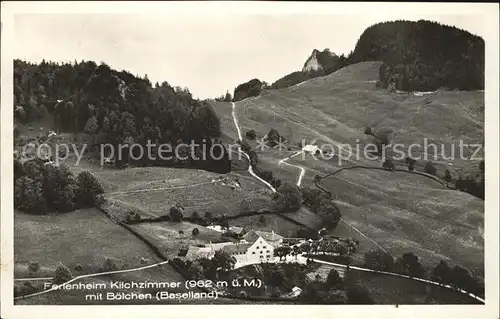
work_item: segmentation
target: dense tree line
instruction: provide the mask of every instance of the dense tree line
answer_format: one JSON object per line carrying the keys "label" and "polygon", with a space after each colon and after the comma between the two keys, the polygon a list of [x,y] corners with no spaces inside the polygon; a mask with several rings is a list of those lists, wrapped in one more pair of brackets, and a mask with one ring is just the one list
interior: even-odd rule
{"label": "dense tree line", "polygon": [[[365,253],[364,258],[364,266],[371,269],[388,272],[394,272],[399,273],[413,277],[423,278],[427,278],[427,273],[424,267],[420,262],[418,256],[410,252],[406,253],[395,259],[388,253],[381,250],[372,250]],[[448,265],[446,261],[442,260],[430,271],[429,276],[431,280],[445,284],[449,284],[477,295],[484,295],[484,288],[483,283],[479,279],[472,276],[467,269],[457,265],[452,268]]]}
{"label": "dense tree line", "polygon": [[272,89],[277,89],[289,87],[297,84],[312,78],[323,76],[330,74],[350,64],[351,64],[352,52],[347,57],[343,54],[339,56],[332,54],[327,48],[323,51],[314,50],[313,53],[316,52],[316,57],[321,68],[317,70],[301,71],[293,72],[279,79],[270,85]]}
{"label": "dense tree line", "polygon": [[320,76],[313,72],[309,72],[295,71],[277,80],[271,84],[271,88],[274,89],[279,89],[289,87],[310,79],[310,78]]}
{"label": "dense tree line", "polygon": [[301,301],[308,304],[374,304],[375,302],[371,296],[369,291],[364,287],[359,285],[348,283],[346,279],[341,277],[335,268],[332,268],[328,274],[325,281],[320,280],[320,277],[314,281],[309,283],[305,286],[300,298]]}
{"label": "dense tree line", "polygon": [[273,199],[277,202],[279,206],[281,211],[286,212],[293,212],[298,210],[302,205],[302,195],[299,188],[295,185],[287,182],[285,182],[278,188],[276,193],[273,195]]}
{"label": "dense tree line", "polygon": [[[74,96],[76,96],[87,83],[95,71],[97,66],[93,61],[70,64],[66,63],[62,64],[50,63],[43,61],[39,64],[35,64],[18,60],[14,60],[14,111],[15,119],[24,122],[34,121],[44,115],[47,111],[53,112],[57,104],[57,100]],[[82,120],[77,124],[83,128],[87,119],[82,116]],[[72,108],[64,104],[62,108]],[[71,122],[77,121],[73,118]]]}
{"label": "dense tree line", "polygon": [[[215,148],[223,152],[222,161],[212,161],[213,158],[218,158],[220,154],[216,154],[207,161],[194,160],[191,155],[187,161],[180,160],[173,154],[162,153],[165,157],[172,155],[173,159],[169,161],[149,162],[145,155],[136,164],[146,164],[195,166],[225,172],[231,170],[227,152],[219,139],[221,133],[220,122],[209,102],[194,99],[188,89],[170,86],[166,81],[153,87],[146,75],[143,79],[126,71],[116,71],[103,63],[98,66],[93,61],[70,64],[48,63],[44,61],[37,65],[15,59],[14,64],[14,98],[15,120],[22,122],[35,121],[47,112],[53,115],[56,128],[61,131],[72,132],[85,132],[94,136],[94,146],[107,143],[114,145],[138,143],[145,146],[149,141],[153,144],[171,144],[173,149],[180,144],[206,144],[208,149],[213,145],[222,146]],[[120,165],[129,161],[129,150],[125,149]]]}
{"label": "dense tree line", "polygon": [[268,145],[270,147],[274,147],[278,145],[279,144],[283,144],[287,142],[287,139],[283,136],[280,135],[275,129],[271,128],[269,132],[265,135],[263,139],[267,146]]}
{"label": "dense tree line", "polygon": [[455,186],[457,190],[463,191],[475,196],[484,200],[485,195],[485,191],[484,176],[479,179],[478,179],[471,177],[459,177],[456,181],[456,182]]}
{"label": "dense tree line", "polygon": [[281,180],[276,178],[273,173],[274,172],[270,171],[264,170],[258,167],[255,167],[254,170],[255,173],[261,178],[269,183],[275,188],[277,188],[281,186],[282,182]]}
{"label": "dense tree line", "polygon": [[479,163],[479,173],[475,176],[466,176],[462,177],[462,176],[458,177],[455,182],[455,186],[457,190],[463,191],[475,196],[484,200],[485,196],[485,171],[484,160]]}
{"label": "dense tree line", "polygon": [[233,97],[233,101],[239,101],[244,99],[248,97],[252,97],[259,96],[262,90],[262,89],[267,87],[267,84],[257,79],[253,79],[249,81],[241,84],[236,87],[234,91]]}
{"label": "dense tree line", "polygon": [[442,260],[432,269],[431,279],[444,284],[449,284],[479,296],[484,296],[484,283],[480,280],[472,276],[467,269],[457,265],[453,267],[449,266],[446,261]]}
{"label": "dense tree line", "polygon": [[339,208],[335,202],[328,195],[315,188],[303,187],[300,189],[302,196],[303,204],[310,208],[313,212],[320,216],[327,228],[335,228],[340,220],[342,216]]}
{"label": "dense tree line", "polygon": [[419,260],[418,256],[410,252],[406,253],[395,259],[388,253],[381,250],[374,251],[369,251],[364,254],[364,266],[371,269],[390,272],[394,272],[410,276],[411,277],[425,278],[425,270]]}
{"label": "dense tree line", "polygon": [[230,93],[227,91],[225,95],[221,95],[220,97],[216,97],[214,100],[214,101],[221,102],[230,102],[232,101],[232,97]]}
{"label": "dense tree line", "polygon": [[249,141],[244,140],[242,141],[238,141],[242,151],[246,153],[249,157],[250,158],[250,162],[249,165],[250,165],[255,169],[257,168],[258,158],[258,156],[254,149],[252,149],[252,148],[248,142]]}
{"label": "dense tree line", "polygon": [[45,163],[38,159],[22,162],[16,159],[14,162],[14,176],[15,180],[14,197],[14,206],[18,209],[27,213],[42,214],[49,211],[64,212],[69,212],[76,209],[92,207],[98,204],[98,196],[104,192],[103,187],[93,174],[87,171],[83,171],[75,177],[65,164],[58,166]]}
{"label": "dense tree line", "polygon": [[198,279],[207,278],[212,280],[216,280],[219,273],[229,271],[233,269],[236,263],[236,259],[227,252],[222,250],[217,250],[214,255],[213,258],[209,259],[204,257],[191,261],[192,260],[183,260],[179,258],[175,258],[171,261],[175,266],[180,268],[192,279]]}
{"label": "dense tree line", "polygon": [[365,61],[384,61],[379,71],[380,83],[384,88],[390,88],[408,91],[429,91],[441,88],[468,90],[484,89],[484,40],[461,29],[429,21],[421,20],[417,22],[409,21],[398,21],[379,23],[367,28],[360,37],[356,45],[353,56],[353,63]]}
{"label": "dense tree line", "polygon": [[351,254],[356,251],[359,247],[359,241],[353,238],[348,237],[344,238],[331,238],[325,237],[320,241],[316,241],[311,244],[311,253],[316,255],[319,254],[324,255],[330,253],[336,253],[340,256],[347,256]]}
{"label": "dense tree line", "polygon": [[245,135],[247,139],[251,140],[255,140],[256,138],[256,131],[254,129],[250,129],[252,130],[247,131]]}

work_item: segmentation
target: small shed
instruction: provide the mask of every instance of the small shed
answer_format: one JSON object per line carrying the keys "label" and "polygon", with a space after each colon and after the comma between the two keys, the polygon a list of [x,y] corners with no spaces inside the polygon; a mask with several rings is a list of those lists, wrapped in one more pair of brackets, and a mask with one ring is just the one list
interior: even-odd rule
{"label": "small shed", "polygon": [[319,147],[315,145],[305,145],[302,149],[302,151],[306,152],[306,153],[318,155],[322,153]]}
{"label": "small shed", "polygon": [[291,296],[295,297],[299,296],[302,292],[302,289],[300,287],[296,286],[292,288]]}

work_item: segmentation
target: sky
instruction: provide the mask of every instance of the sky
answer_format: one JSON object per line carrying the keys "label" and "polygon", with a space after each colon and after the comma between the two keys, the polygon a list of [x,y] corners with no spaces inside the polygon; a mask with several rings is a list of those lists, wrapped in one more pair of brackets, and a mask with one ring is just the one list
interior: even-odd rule
{"label": "sky", "polygon": [[339,55],[353,50],[359,37],[366,28],[378,22],[400,19],[411,20],[426,19],[458,27],[480,36],[484,36],[485,29],[480,20],[468,15],[393,15],[389,13],[365,15],[288,15],[238,14],[213,16],[178,13],[161,15],[99,14],[44,14],[16,15],[14,20],[15,58],[36,62],[44,60],[59,61],[89,60],[108,63],[113,69],[124,70],[143,76],[147,74],[152,83],[166,81],[173,86],[187,87],[196,98],[211,98],[223,95],[228,89],[231,94],[236,86],[253,78],[271,83],[292,72],[300,70],[313,49],[322,50],[326,48]]}

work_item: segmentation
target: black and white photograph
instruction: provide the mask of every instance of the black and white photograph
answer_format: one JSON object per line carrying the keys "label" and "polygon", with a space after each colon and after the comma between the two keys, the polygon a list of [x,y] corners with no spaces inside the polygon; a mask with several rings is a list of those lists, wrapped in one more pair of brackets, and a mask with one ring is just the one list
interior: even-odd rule
{"label": "black and white photograph", "polygon": [[[15,309],[23,306],[278,305],[287,311],[313,316],[299,307],[307,305],[324,306],[317,317],[329,318],[344,305],[357,305],[370,318],[369,305],[400,307],[431,305],[438,311],[466,305],[478,310],[468,317],[497,318],[498,308],[498,34],[498,4],[442,4],[433,4],[359,3],[344,11],[329,3],[301,3],[243,2],[137,3],[131,2],[58,4],[42,3],[2,3],[2,303]],[[217,316],[207,307],[198,316]],[[412,316],[419,314],[405,307]]]}

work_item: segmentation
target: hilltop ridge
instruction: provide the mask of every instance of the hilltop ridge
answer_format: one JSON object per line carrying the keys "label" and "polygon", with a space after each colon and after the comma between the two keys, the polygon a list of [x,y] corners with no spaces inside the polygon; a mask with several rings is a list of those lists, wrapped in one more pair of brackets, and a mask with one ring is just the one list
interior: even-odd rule
{"label": "hilltop ridge", "polygon": [[429,91],[441,88],[468,90],[475,90],[484,89],[485,45],[483,38],[457,28],[426,20],[410,21],[399,20],[397,21],[378,23],[366,29],[361,35],[353,52],[352,62],[373,61],[384,61],[379,71],[379,79],[383,87],[407,91]]}
{"label": "hilltop ridge", "polygon": [[275,81],[270,87],[276,89],[293,86],[308,79],[330,74],[347,65],[367,61],[384,61],[379,70],[379,78],[380,86],[392,90],[415,91],[429,91],[441,88],[468,90],[475,90],[484,89],[484,40],[480,37],[458,28],[426,20],[412,21],[399,20],[394,21],[378,23],[367,28],[360,36],[354,49],[346,56],[333,53],[328,49],[321,51],[314,49],[304,64],[301,70],[293,72]]}

